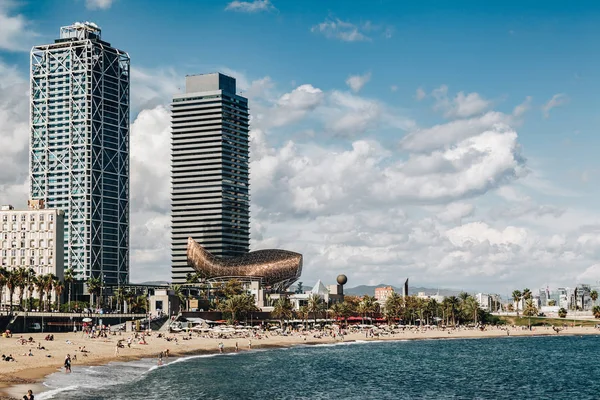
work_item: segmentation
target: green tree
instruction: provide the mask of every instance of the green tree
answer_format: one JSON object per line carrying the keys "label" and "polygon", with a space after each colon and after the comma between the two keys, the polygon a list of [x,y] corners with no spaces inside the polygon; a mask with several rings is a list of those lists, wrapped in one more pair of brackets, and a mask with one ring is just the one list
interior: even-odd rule
{"label": "green tree", "polygon": [[522,297],[524,300],[528,300],[532,298],[532,293],[530,289],[526,288],[525,288],[522,293]]}
{"label": "green tree", "polygon": [[548,302],[548,306],[552,306],[550,307],[556,306],[556,300],[552,299],[551,298]]}
{"label": "green tree", "polygon": [[56,278],[53,283],[56,296],[57,309],[60,310],[61,302],[61,296],[65,288],[65,284],[57,278]]}
{"label": "green tree", "polygon": [[71,267],[66,270],[65,269],[64,278],[64,283],[68,285],[69,290],[68,291],[68,310],[70,313],[71,309],[71,303],[72,289],[72,285],[75,279],[75,274],[74,269]]}
{"label": "green tree", "polygon": [[222,312],[229,314],[231,318],[228,320],[232,323],[234,323],[245,316],[247,313],[252,312],[256,310],[254,299],[254,296],[247,294],[238,294],[226,299],[225,301],[220,303],[220,307]]}
{"label": "green tree", "polygon": [[303,282],[299,281],[301,282],[298,282],[297,286],[296,293],[299,294],[303,293],[304,288],[303,287]]}
{"label": "green tree", "polygon": [[523,296],[520,290],[514,290],[512,294],[512,299],[515,304],[516,311],[517,315],[517,318],[519,315],[519,303]]}
{"label": "green tree", "polygon": [[596,290],[592,290],[590,294],[590,296],[593,302],[594,306],[596,305],[596,301],[598,298],[598,292]]}
{"label": "green tree", "polygon": [[15,290],[16,290],[20,282],[20,276],[18,270],[14,269],[8,272],[6,286],[9,291],[10,311],[11,315],[13,311],[13,303]]}
{"label": "green tree", "polygon": [[308,305],[308,311],[313,314],[314,322],[314,323],[316,327],[317,315],[318,313],[322,312],[325,308],[324,302],[320,295],[319,295],[315,293],[313,294],[309,295],[307,307]]}
{"label": "green tree", "polygon": [[90,299],[90,305],[91,305],[95,302],[91,300],[95,300],[96,305],[96,309],[100,307],[100,296],[102,285],[100,278],[90,277],[87,281],[88,291],[93,298],[94,299]]}
{"label": "green tree", "polygon": [[293,318],[293,305],[288,297],[280,297],[276,302],[273,310],[271,313],[272,317],[280,320],[280,325],[283,330],[284,321]]}
{"label": "green tree", "polygon": [[309,314],[308,306],[306,305],[301,305],[297,313],[303,321],[304,323],[304,328],[307,329],[307,322]]}
{"label": "green tree", "polygon": [[44,303],[45,283],[43,275],[38,275],[40,276],[36,276],[34,283],[36,288],[38,292],[39,300],[39,305],[38,310],[43,312],[44,308]]}
{"label": "green tree", "polygon": [[[36,286],[36,284],[37,278],[33,269],[29,269],[29,274],[27,283],[28,299],[27,310],[30,311],[32,310],[33,302],[33,296]],[[39,307],[39,300],[37,306],[36,308]]]}
{"label": "green tree", "polygon": [[187,309],[187,304],[188,296],[185,294],[184,289],[181,285],[173,285],[173,287],[172,288],[175,296],[179,301],[184,311]]}
{"label": "green tree", "polygon": [[592,308],[592,312],[595,318],[598,319],[600,318],[600,306],[595,306]]}
{"label": "green tree", "polygon": [[537,307],[533,304],[533,301],[530,297],[526,302],[523,312],[523,315],[529,317],[533,316],[537,316],[538,312],[538,311]]}
{"label": "green tree", "polygon": [[478,316],[480,309],[479,304],[475,298],[469,295],[463,302],[462,305],[466,319],[471,321],[476,324],[478,321]]}
{"label": "green tree", "polygon": [[454,325],[455,327],[457,322],[456,316],[460,308],[461,303],[459,298],[455,296],[450,296],[446,298],[445,298],[443,302],[443,305],[445,302],[445,307],[448,314],[447,313],[447,318],[451,317],[453,326]]}
{"label": "green tree", "polygon": [[240,295],[244,293],[244,289],[242,284],[243,283],[236,279],[232,279],[228,281],[227,281],[224,287],[223,288],[223,292],[224,296],[228,299],[238,295]]}
{"label": "green tree", "polygon": [[9,272],[5,267],[0,267],[0,309],[2,305],[2,300],[5,286],[6,286],[8,278]]}
{"label": "green tree", "polygon": [[24,309],[23,299],[28,282],[29,276],[29,269],[23,267],[19,267],[16,271],[18,276],[18,280],[17,285],[19,289],[18,303],[20,308]]}
{"label": "green tree", "polygon": [[54,274],[47,274],[43,276],[44,283],[44,287],[46,294],[47,298],[47,302],[46,307],[47,311],[51,311],[51,307],[52,305],[51,300],[52,292],[58,279]]}
{"label": "green tree", "polygon": [[386,300],[384,305],[385,315],[389,324],[397,319],[399,319],[402,313],[403,305],[403,301],[402,297],[395,292],[392,292],[390,296],[388,296]]}
{"label": "green tree", "polygon": [[561,318],[566,318],[567,314],[567,310],[564,308],[560,308],[558,312],[558,316]]}

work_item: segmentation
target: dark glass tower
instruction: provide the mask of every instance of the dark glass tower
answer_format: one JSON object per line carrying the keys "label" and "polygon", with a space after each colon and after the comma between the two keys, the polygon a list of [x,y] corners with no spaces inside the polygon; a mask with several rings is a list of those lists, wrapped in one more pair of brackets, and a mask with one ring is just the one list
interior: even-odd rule
{"label": "dark glass tower", "polygon": [[130,60],[128,54],[113,47],[101,39],[101,30],[97,25],[87,22],[61,28],[60,37],[52,44],[36,46],[31,50],[31,84],[30,199],[44,199],[46,207],[63,210],[65,214],[64,227],[64,267],[74,268],[76,279],[101,278],[105,284],[127,283],[129,278],[129,152]]}
{"label": "dark glass tower", "polygon": [[239,256],[249,251],[249,120],[247,99],[236,94],[236,82],[234,78],[218,73],[186,76],[186,93],[174,96],[172,107],[172,283],[184,283],[188,272],[194,272],[187,265],[187,240],[190,236],[213,254],[223,257]]}

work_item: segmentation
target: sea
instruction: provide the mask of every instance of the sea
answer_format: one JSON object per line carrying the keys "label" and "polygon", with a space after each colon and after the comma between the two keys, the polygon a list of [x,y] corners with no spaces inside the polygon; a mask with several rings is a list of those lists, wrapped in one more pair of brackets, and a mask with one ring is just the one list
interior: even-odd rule
{"label": "sea", "polygon": [[600,336],[557,336],[543,337],[514,337],[483,339],[456,339],[342,343],[253,350],[219,355],[202,355],[177,358],[161,366],[151,359],[97,366],[83,367],[74,366],[72,374],[58,373],[49,376],[44,383],[48,390],[37,395],[35,399],[89,399],[100,400],[127,399],[422,399],[598,399],[600,395]]}

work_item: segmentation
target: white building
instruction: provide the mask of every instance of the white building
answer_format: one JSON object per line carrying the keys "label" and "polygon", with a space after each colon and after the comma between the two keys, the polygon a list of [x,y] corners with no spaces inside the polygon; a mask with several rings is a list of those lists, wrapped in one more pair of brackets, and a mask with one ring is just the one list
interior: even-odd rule
{"label": "white building", "polygon": [[[43,201],[29,200],[29,209],[23,210],[15,210],[11,205],[1,206],[0,211],[0,229],[1,266],[10,270],[21,268],[32,269],[36,275],[53,274],[62,280],[64,273],[63,239],[64,225],[64,212],[56,209],[45,209]],[[8,302],[8,293],[3,292],[3,300]]]}
{"label": "white building", "polygon": [[491,311],[492,309],[492,296],[488,294],[480,293],[475,294],[475,298],[479,304],[480,308],[486,311]]}
{"label": "white building", "polygon": [[417,296],[416,297],[421,299],[430,300],[434,300],[438,303],[444,302],[445,296],[440,295],[439,292],[437,294],[433,295],[428,295],[424,292],[418,292]]}

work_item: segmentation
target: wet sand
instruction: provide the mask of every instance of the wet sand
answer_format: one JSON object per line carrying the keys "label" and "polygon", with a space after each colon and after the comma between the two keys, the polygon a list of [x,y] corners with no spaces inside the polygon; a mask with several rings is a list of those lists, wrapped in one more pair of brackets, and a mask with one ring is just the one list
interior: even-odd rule
{"label": "wet sand", "polygon": [[[88,365],[100,365],[115,361],[123,362],[144,358],[156,358],[159,353],[168,349],[171,357],[218,352],[218,343],[223,342],[226,352],[233,352],[237,340],[240,351],[248,350],[248,338],[228,339],[204,338],[194,334],[190,340],[183,340],[185,334],[167,335],[178,338],[177,343],[156,337],[156,332],[146,338],[147,344],[139,344],[137,340],[133,341],[131,347],[120,348],[118,355],[114,354],[118,339],[127,339],[131,334],[124,333],[106,338],[91,338],[79,333],[54,333],[54,341],[44,341],[45,334],[32,334],[22,335],[26,339],[32,337],[35,343],[22,345],[18,343],[19,335],[15,335],[11,338],[0,338],[0,353],[6,355],[12,354],[16,361],[12,362],[0,361],[0,399],[22,398],[28,388],[37,393],[44,390],[42,384],[44,376],[63,370],[64,357],[69,354],[78,358],[72,361],[72,369]],[[469,329],[445,330],[406,330],[382,337],[368,338],[362,332],[345,335],[344,342],[360,340],[408,340],[431,339],[485,338],[515,336],[558,335],[551,328],[534,328],[530,331],[518,328],[510,328],[508,336],[506,329],[491,328],[484,331]],[[315,338],[313,332],[306,335],[281,336],[269,334],[261,339],[251,338],[253,348],[285,347],[302,344],[319,344],[340,342],[329,336]],[[559,335],[600,335],[600,330],[592,327],[572,327],[561,331]],[[37,350],[38,341],[46,350]],[[84,353],[78,350],[83,345],[88,352]],[[31,350],[33,356],[26,355]]]}

